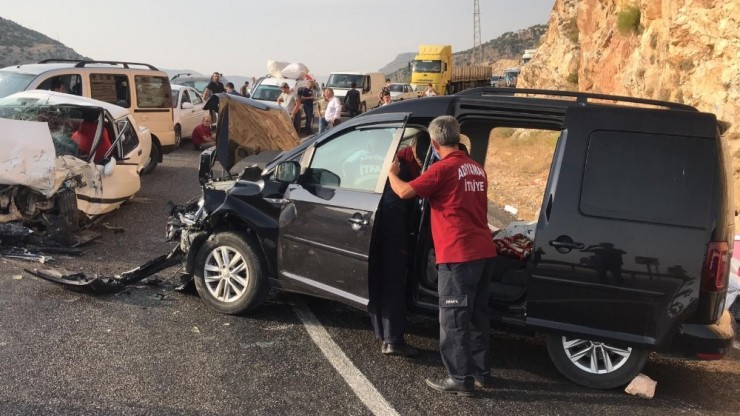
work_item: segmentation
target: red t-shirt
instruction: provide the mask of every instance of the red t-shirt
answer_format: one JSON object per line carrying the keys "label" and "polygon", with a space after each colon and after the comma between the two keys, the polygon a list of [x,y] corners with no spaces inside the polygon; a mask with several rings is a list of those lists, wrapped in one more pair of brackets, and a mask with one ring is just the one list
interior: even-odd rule
{"label": "red t-shirt", "polygon": [[191,139],[191,143],[196,149],[206,141],[212,141],[211,136],[211,131],[210,126],[206,126],[201,123],[194,128]]}
{"label": "red t-shirt", "polygon": [[412,179],[418,177],[421,172],[421,168],[418,163],[413,153],[413,149],[410,145],[397,152],[397,156],[400,161],[406,162]]}
{"label": "red t-shirt", "polygon": [[408,183],[420,197],[428,198],[431,209],[431,226],[437,264],[467,262],[496,256],[495,248],[487,222],[487,177],[482,167],[470,158],[462,151],[454,151],[440,161],[435,163],[420,176]]}

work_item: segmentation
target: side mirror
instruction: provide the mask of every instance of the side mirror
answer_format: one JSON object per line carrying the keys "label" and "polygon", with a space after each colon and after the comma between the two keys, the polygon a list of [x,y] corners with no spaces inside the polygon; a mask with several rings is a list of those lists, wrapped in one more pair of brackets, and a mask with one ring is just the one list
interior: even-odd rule
{"label": "side mirror", "polygon": [[300,164],[295,161],[286,161],[278,164],[275,171],[275,179],[280,182],[285,183],[296,183],[300,175]]}
{"label": "side mirror", "polygon": [[192,103],[188,102],[183,102],[181,105],[181,109],[192,109],[194,107]]}

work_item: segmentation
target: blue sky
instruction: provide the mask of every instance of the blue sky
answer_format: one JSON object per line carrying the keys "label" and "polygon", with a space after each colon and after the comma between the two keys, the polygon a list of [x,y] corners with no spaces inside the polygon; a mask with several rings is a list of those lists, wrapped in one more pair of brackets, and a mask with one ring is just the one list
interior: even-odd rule
{"label": "blue sky", "polygon": [[[325,75],[332,71],[348,70],[375,71],[394,59],[398,53],[415,51],[421,43],[451,44],[454,51],[468,49],[473,45],[473,0],[291,0],[223,1],[217,2],[186,0],[171,1],[139,0],[110,1],[78,0],[3,1],[0,16],[56,39],[83,55],[102,60],[120,60],[149,63],[161,68],[194,70],[206,74],[216,71],[239,76],[259,76],[265,74],[267,60],[302,62],[316,75]],[[480,0],[481,40],[485,42],[502,34],[548,21],[555,0]]]}

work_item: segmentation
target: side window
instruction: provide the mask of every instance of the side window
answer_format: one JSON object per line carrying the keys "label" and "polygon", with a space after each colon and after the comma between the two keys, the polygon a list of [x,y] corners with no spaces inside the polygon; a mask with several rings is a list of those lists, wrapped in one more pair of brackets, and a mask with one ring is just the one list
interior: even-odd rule
{"label": "side window", "polygon": [[580,208],[584,215],[694,227],[704,227],[707,219],[706,201],[711,200],[714,169],[707,168],[715,165],[715,140],[674,136],[603,131],[593,133],[590,138],[582,186]]}
{"label": "side window", "polygon": [[144,75],[136,75],[134,78],[136,86],[137,100],[137,106],[140,108],[172,108],[169,82],[167,78],[163,77]]}
{"label": "side window", "polygon": [[182,91],[182,103],[190,103],[191,101],[190,96],[188,90],[184,89]]}
{"label": "side window", "polygon": [[193,90],[191,91],[190,92],[190,96],[191,102],[195,105],[203,103],[203,100],[201,96],[197,91]]}
{"label": "side window", "polygon": [[139,144],[139,140],[133,126],[130,121],[126,118],[117,121],[117,125],[119,134],[118,138],[120,141],[122,149],[122,157],[124,157],[131,152],[136,149]]}
{"label": "side window", "polygon": [[127,76],[119,74],[93,74],[90,74],[90,84],[91,92],[90,97],[99,100],[123,107],[127,108],[131,108],[131,95]]}
{"label": "side window", "polygon": [[357,130],[351,131],[319,146],[315,149],[313,158],[310,166],[306,173],[304,183],[308,185],[317,185],[364,191],[373,191],[380,175],[390,146],[396,133],[400,134],[401,129],[393,128],[376,128],[378,129]]}
{"label": "side window", "polygon": [[68,75],[61,75],[52,77],[45,80],[37,87],[37,89],[46,90],[52,90],[69,94],[82,95],[82,87],[81,76],[77,74],[70,74]]}

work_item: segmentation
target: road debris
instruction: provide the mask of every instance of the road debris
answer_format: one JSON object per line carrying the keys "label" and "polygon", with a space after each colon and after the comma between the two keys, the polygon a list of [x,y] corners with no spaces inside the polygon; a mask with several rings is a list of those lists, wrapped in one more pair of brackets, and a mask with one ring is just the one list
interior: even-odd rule
{"label": "road debris", "polygon": [[641,373],[635,377],[625,389],[625,392],[632,395],[635,395],[642,398],[652,399],[654,397],[657,381],[653,380],[649,377]]}
{"label": "road debris", "polygon": [[12,278],[14,280],[20,280],[24,277],[21,275],[13,275]]}
{"label": "road debris", "polygon": [[102,223],[103,227],[109,230],[113,230],[113,234],[120,234],[124,232],[125,231],[124,228],[116,226],[111,225],[108,223]]}
{"label": "road debris", "polygon": [[202,333],[201,332],[200,330],[197,326],[193,326],[191,330],[191,332],[198,334]]}

